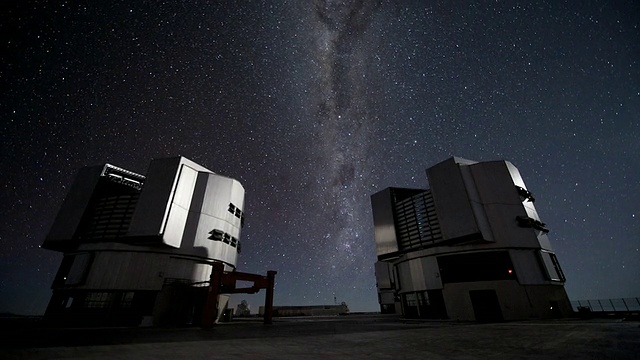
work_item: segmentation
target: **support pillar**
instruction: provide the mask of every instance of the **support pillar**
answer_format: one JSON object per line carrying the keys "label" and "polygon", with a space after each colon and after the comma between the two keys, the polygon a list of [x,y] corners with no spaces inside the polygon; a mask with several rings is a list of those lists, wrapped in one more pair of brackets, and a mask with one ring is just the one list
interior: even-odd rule
{"label": "support pillar", "polygon": [[218,299],[220,292],[220,286],[224,270],[224,266],[221,262],[212,264],[212,269],[206,302],[203,313],[202,328],[207,329],[212,328],[216,321],[218,316]]}
{"label": "support pillar", "polygon": [[273,307],[273,303],[275,280],[275,275],[278,273],[275,271],[267,271],[267,283],[265,301],[264,324],[272,324]]}
{"label": "support pillar", "polygon": [[[257,292],[261,289],[266,289],[264,323],[267,324],[272,324],[273,304],[276,271],[268,271],[266,277],[260,275],[233,271],[229,272],[224,272],[224,265],[221,263],[212,263],[212,270],[209,283],[207,298],[202,313],[202,322],[201,327],[204,329],[209,329],[213,327],[218,318],[218,298],[220,294],[226,294],[247,293],[252,294]],[[237,288],[236,281],[249,281],[254,283],[251,287]]]}

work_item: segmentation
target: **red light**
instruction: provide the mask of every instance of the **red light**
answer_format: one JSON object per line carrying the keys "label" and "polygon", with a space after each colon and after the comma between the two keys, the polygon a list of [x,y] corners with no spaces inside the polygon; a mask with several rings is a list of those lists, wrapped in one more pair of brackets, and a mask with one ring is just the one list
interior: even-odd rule
{"label": "red light", "polygon": [[513,270],[509,269],[508,272],[510,274],[514,273],[513,272]]}

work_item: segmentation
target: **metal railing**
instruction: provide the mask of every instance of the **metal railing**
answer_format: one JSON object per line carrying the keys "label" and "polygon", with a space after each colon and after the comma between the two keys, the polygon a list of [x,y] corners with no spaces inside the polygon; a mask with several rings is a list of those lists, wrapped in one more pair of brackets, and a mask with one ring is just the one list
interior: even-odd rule
{"label": "metal railing", "polygon": [[633,298],[604,299],[586,300],[571,301],[572,309],[577,312],[581,309],[587,308],[592,312],[633,312],[640,311],[640,298],[637,297]]}

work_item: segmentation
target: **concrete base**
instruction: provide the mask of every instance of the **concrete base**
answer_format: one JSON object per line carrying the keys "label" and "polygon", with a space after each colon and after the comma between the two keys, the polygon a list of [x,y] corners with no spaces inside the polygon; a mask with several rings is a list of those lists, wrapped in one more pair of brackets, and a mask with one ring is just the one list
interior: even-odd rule
{"label": "concrete base", "polygon": [[475,291],[495,291],[502,318],[501,320],[511,321],[516,320],[565,318],[572,316],[573,311],[563,286],[549,285],[520,285],[516,280],[508,281],[462,283],[446,284],[443,290],[443,294],[449,318],[453,320],[464,321],[473,321],[477,320],[471,293]]}

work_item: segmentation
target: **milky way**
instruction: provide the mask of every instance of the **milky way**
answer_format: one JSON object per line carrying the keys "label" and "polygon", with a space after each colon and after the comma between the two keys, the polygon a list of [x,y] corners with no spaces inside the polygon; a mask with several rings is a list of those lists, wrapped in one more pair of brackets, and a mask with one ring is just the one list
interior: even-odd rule
{"label": "milky way", "polygon": [[328,161],[332,164],[330,183],[334,188],[351,186],[357,174],[361,174],[355,166],[366,159],[373,125],[371,114],[367,111],[366,82],[368,56],[365,48],[360,40],[366,30],[375,7],[368,5],[365,1],[354,4],[335,4],[316,1],[316,24],[314,32],[317,36],[314,56],[317,60],[319,83],[319,100],[316,118],[321,138],[327,147]]}
{"label": "milky way", "polygon": [[343,276],[345,271],[352,270],[355,259],[371,254],[363,254],[363,249],[371,250],[362,246],[360,236],[363,232],[364,216],[368,215],[366,198],[362,197],[365,177],[369,168],[370,149],[375,123],[367,98],[367,75],[371,60],[367,51],[368,32],[373,17],[380,4],[372,1],[314,1],[313,28],[314,47],[309,49],[317,72],[314,76],[318,79],[315,91],[317,104],[313,120],[318,139],[318,150],[314,162],[319,166],[317,175],[323,182],[318,190],[324,202],[324,213],[332,227],[325,236],[328,243],[334,243],[337,256],[327,265],[333,269],[339,267],[334,276]]}

